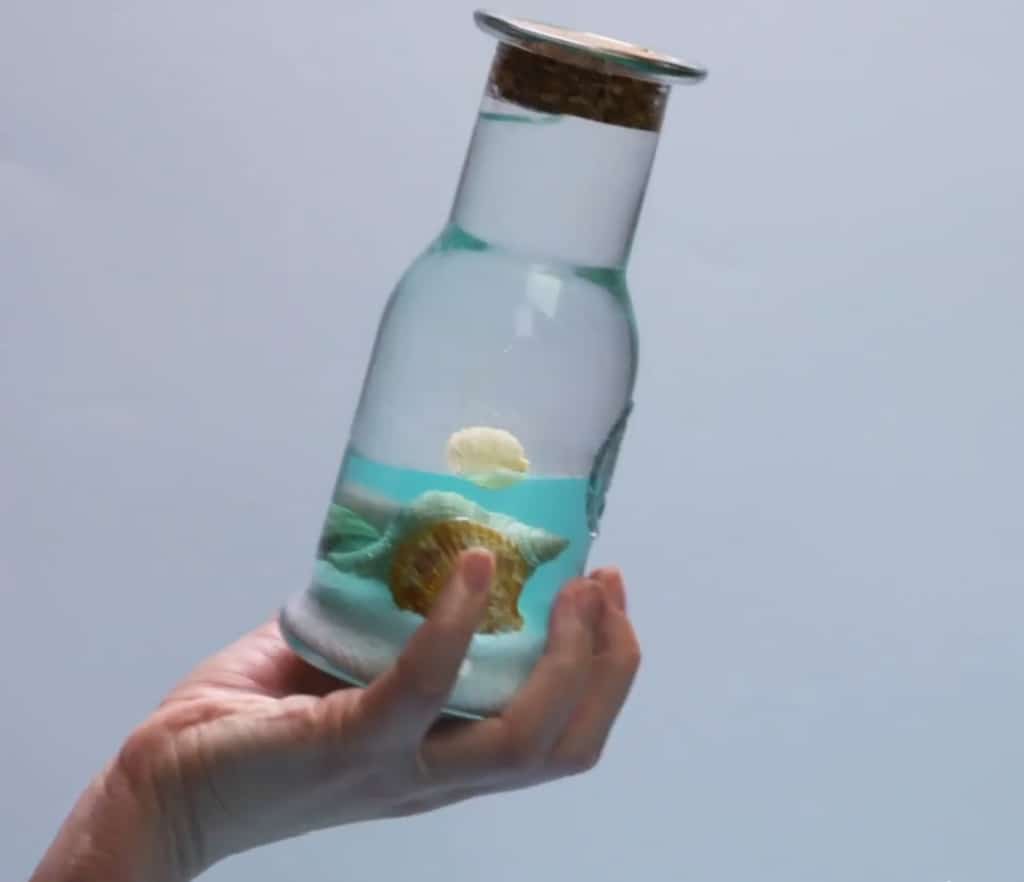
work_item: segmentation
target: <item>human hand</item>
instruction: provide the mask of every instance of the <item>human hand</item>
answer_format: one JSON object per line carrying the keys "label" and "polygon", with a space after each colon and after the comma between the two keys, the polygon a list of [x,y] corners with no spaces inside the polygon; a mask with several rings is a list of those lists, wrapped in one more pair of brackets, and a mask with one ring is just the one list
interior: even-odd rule
{"label": "human hand", "polygon": [[[603,570],[565,587],[553,607],[546,650],[526,684],[500,716],[479,721],[437,720],[453,686],[468,645],[484,613],[495,564],[488,551],[465,552],[455,576],[427,620],[413,636],[395,665],[366,688],[348,688],[302,661],[286,645],[273,621],[207,660],[183,682],[126,742],[118,757],[82,799],[34,877],[34,882],[95,878],[128,882],[189,879],[223,857],[270,842],[335,825],[421,813],[479,795],[529,786],[591,768],[596,763],[629,690],[639,663],[639,646],[626,614],[623,582],[617,570]],[[67,875],[59,868],[74,865],[79,874]]]}

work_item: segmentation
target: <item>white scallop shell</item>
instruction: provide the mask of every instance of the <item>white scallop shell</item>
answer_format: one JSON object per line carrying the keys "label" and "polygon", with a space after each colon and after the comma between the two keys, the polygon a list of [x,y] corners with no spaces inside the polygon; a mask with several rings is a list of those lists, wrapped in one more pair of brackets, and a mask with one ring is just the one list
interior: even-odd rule
{"label": "white scallop shell", "polygon": [[451,471],[489,489],[498,489],[509,486],[522,479],[529,467],[524,448],[517,438],[509,432],[498,428],[477,426],[464,428],[452,434],[448,441],[446,453],[448,465]]}

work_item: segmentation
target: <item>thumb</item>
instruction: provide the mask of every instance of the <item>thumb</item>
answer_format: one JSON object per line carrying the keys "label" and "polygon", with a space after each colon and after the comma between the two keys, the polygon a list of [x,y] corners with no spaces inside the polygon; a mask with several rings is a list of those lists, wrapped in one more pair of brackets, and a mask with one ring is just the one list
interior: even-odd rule
{"label": "thumb", "polygon": [[377,725],[381,734],[392,732],[399,738],[418,742],[435,722],[450,697],[470,643],[485,614],[495,571],[495,559],[491,552],[484,549],[471,549],[461,554],[452,577],[425,621],[411,637],[394,665],[371,684],[361,696],[361,708]]}

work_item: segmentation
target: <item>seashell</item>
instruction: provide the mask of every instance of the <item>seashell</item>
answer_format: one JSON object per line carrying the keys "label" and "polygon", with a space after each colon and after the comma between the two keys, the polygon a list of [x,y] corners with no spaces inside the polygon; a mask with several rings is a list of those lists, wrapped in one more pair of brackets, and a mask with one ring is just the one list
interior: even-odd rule
{"label": "seashell", "polygon": [[529,467],[524,448],[517,438],[506,430],[490,427],[468,427],[453,433],[448,440],[446,454],[448,465],[452,472],[488,489],[501,489],[516,483],[523,478]]}
{"label": "seashell", "polygon": [[363,547],[379,539],[381,534],[379,530],[350,508],[332,503],[329,507],[320,539],[321,554],[350,551]]}
{"label": "seashell", "polygon": [[334,503],[341,507],[348,508],[382,533],[387,528],[401,509],[401,504],[360,484],[345,482],[336,489]]}
{"label": "seashell", "polygon": [[523,623],[517,609],[518,598],[524,584],[538,566],[557,557],[569,546],[566,539],[502,514],[492,512],[454,492],[428,491],[400,510],[386,530],[375,539],[361,526],[364,543],[338,541],[324,556],[336,569],[388,582],[396,604],[400,607],[425,614],[446,582],[459,551],[479,545],[495,553],[497,568],[493,603],[481,630],[490,633],[521,628]]}
{"label": "seashell", "polygon": [[532,569],[558,556],[568,545],[568,541],[545,530],[525,524],[508,515],[492,512],[454,492],[446,491],[428,491],[416,499],[400,513],[386,535],[394,533],[403,537],[437,523],[452,520],[468,520],[491,528],[502,534],[514,543]]}
{"label": "seashell", "polygon": [[496,564],[495,577],[489,597],[487,611],[478,631],[489,634],[521,630],[524,623],[518,608],[518,602],[523,586],[533,569],[526,561],[515,544],[500,532],[472,521],[456,520],[436,523],[411,536],[399,546],[394,556],[390,576],[390,586],[393,598],[398,607],[426,616],[449,580],[461,552],[474,547],[485,547],[493,553]]}

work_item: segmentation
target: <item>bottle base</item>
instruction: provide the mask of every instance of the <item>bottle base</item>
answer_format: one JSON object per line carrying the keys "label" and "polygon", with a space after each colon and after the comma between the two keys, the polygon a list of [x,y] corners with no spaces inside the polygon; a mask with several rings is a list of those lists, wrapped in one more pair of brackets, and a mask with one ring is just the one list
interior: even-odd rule
{"label": "bottle base", "polygon": [[[404,639],[394,639],[394,628],[381,629],[367,628],[367,622],[361,621],[358,628],[352,625],[362,617],[353,609],[353,616],[318,594],[314,587],[290,599],[280,612],[279,624],[283,637],[291,649],[308,663],[352,686],[365,687],[392,665],[402,650]],[[443,715],[466,719],[480,719],[500,713],[528,676],[541,650],[540,642],[518,646],[515,652],[497,650],[495,639],[478,636],[474,638]],[[391,632],[391,639],[380,636],[380,629]]]}

